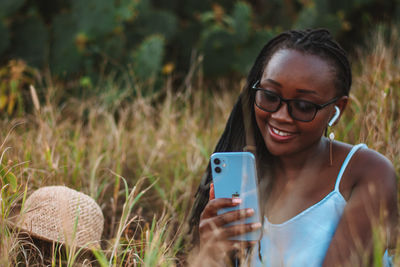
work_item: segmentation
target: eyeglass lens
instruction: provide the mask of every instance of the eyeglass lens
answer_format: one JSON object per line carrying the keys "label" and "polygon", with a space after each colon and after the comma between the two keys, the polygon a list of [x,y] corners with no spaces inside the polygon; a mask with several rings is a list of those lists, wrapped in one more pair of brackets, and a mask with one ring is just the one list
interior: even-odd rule
{"label": "eyeglass lens", "polygon": [[271,92],[264,90],[257,90],[256,97],[256,105],[262,109],[269,112],[273,112],[277,111],[280,107],[283,101],[287,103],[288,107],[288,111],[291,117],[294,119],[302,121],[309,121],[313,119],[317,111],[317,107],[310,102],[299,100],[287,100],[285,101],[275,94]]}

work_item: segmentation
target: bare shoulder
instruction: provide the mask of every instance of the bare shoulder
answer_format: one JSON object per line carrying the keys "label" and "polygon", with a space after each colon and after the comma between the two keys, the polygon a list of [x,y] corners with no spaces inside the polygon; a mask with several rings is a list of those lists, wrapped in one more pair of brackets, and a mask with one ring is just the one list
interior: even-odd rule
{"label": "bare shoulder", "polygon": [[374,150],[367,148],[361,148],[357,153],[356,159],[354,163],[354,167],[360,170],[361,174],[368,179],[379,176],[378,178],[396,181],[396,175],[394,167],[391,161],[386,157],[380,153]]}
{"label": "bare shoulder", "polygon": [[351,166],[351,170],[355,175],[357,177],[355,186],[367,185],[372,191],[372,188],[376,188],[379,191],[376,193],[384,193],[385,198],[394,198],[397,193],[397,181],[395,169],[393,165],[390,160],[380,153],[374,150],[367,148],[363,148],[358,150],[354,156],[354,160]]}

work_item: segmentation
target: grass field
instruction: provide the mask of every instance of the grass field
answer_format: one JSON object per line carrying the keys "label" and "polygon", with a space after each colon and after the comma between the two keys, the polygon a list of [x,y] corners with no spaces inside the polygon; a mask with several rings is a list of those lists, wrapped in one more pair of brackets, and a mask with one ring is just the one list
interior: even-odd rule
{"label": "grass field", "polygon": [[[93,197],[102,208],[105,217],[102,250],[97,253],[98,264],[105,266],[176,266],[185,259],[185,235],[187,231],[186,219],[192,204],[194,194],[210,155],[224,127],[227,118],[244,82],[231,89],[222,81],[214,88],[206,88],[200,76],[194,75],[183,89],[176,94],[169,82],[160,93],[142,97],[140,87],[126,86],[126,90],[135,91],[138,96],[128,104],[121,101],[124,97],[112,95],[113,87],[121,89],[117,82],[99,86],[99,91],[108,92],[84,101],[72,98],[63,101],[64,90],[56,85],[48,86],[41,102],[36,102],[34,111],[19,118],[0,120],[0,157],[3,173],[1,200],[2,215],[0,227],[0,266],[19,263],[23,265],[34,262],[42,263],[38,251],[26,251],[6,223],[20,207],[23,199],[37,188],[48,185],[65,185],[81,191]],[[354,80],[349,105],[339,124],[335,127],[336,139],[355,144],[363,142],[387,156],[393,162],[398,174],[400,170],[400,62],[398,53],[399,43],[394,35],[390,45],[386,45],[379,34],[373,46],[360,52],[353,60]],[[65,257],[65,264],[71,266],[77,264],[70,250]],[[51,265],[56,266],[56,255],[50,259]]]}

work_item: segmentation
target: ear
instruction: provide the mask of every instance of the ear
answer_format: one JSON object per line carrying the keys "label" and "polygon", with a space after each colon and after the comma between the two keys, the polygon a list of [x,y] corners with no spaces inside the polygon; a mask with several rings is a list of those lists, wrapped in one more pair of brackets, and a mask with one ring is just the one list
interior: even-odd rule
{"label": "ear", "polygon": [[339,115],[336,116],[336,108],[333,108],[332,111],[329,122],[333,122],[328,124],[330,125],[329,126],[335,125],[339,120],[343,113],[347,105],[348,100],[348,96],[342,96],[342,97],[338,99],[334,105],[334,107],[336,107],[338,108],[340,112]]}

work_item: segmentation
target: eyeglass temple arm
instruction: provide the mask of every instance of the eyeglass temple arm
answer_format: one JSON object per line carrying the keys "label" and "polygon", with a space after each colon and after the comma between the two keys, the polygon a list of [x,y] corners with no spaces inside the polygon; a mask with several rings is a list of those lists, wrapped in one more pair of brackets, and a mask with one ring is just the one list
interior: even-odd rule
{"label": "eyeglass temple arm", "polygon": [[258,84],[259,86],[260,80],[258,80],[253,84],[252,88],[255,89],[257,89]]}

